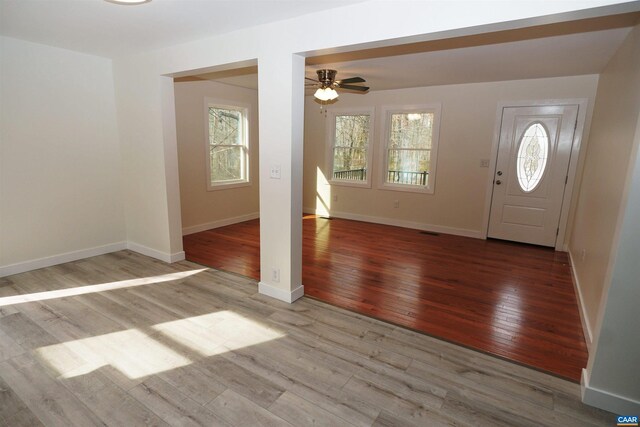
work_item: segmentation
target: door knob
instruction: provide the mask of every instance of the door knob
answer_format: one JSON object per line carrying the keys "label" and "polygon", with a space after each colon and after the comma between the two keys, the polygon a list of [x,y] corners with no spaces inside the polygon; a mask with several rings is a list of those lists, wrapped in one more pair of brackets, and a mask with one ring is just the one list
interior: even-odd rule
{"label": "door knob", "polygon": [[496,185],[501,185],[502,181],[501,183],[501,180],[497,180],[496,183]]}
{"label": "door knob", "polygon": [[497,174],[499,176],[503,175],[502,174],[502,171],[498,171]]}

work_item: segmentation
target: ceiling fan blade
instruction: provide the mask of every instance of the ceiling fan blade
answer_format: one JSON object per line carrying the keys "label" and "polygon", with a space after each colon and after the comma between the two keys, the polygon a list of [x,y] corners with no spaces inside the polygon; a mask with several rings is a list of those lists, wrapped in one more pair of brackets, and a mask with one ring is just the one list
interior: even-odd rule
{"label": "ceiling fan blade", "polygon": [[362,83],[366,81],[361,77],[351,77],[353,78],[349,78],[343,79],[338,81],[339,84],[343,84],[358,83]]}
{"label": "ceiling fan blade", "polygon": [[320,82],[318,80],[306,77],[304,78],[307,80],[308,80],[318,83],[316,82]]}
{"label": "ceiling fan blade", "polygon": [[341,84],[337,86],[342,89],[352,90],[365,92],[365,91],[369,90],[369,87],[361,86],[349,85],[345,85]]}

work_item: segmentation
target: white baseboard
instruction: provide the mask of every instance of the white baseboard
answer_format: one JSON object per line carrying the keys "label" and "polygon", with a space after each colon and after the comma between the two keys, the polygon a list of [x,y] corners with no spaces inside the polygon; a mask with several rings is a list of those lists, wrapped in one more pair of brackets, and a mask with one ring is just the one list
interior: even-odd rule
{"label": "white baseboard", "polygon": [[0,277],[4,277],[29,271],[96,256],[118,251],[128,249],[141,254],[158,259],[165,262],[170,263],[181,261],[185,259],[185,255],[184,251],[171,254],[162,252],[130,241],[124,241],[100,246],[51,256],[8,265],[4,266],[0,266]]}
{"label": "white baseboard", "polygon": [[575,266],[573,255],[571,251],[572,250],[568,250],[572,280],[574,287],[574,292],[576,293],[578,306],[579,308],[579,313],[584,334],[588,351],[591,352],[591,350],[593,339],[593,335],[589,324],[585,306],[583,296],[577,275],[575,271],[574,264]]}
{"label": "white baseboard", "polygon": [[581,388],[582,402],[589,405],[621,415],[636,415],[640,413],[640,402],[623,396],[593,387],[589,385],[589,375],[586,369],[582,369]]}
{"label": "white baseboard", "polygon": [[162,252],[134,242],[128,241],[125,248],[141,254],[147,256],[163,261],[167,263],[171,263],[181,261],[185,259],[185,255],[184,250],[173,254]]}
{"label": "white baseboard", "polygon": [[0,266],[0,277],[4,277],[29,271],[52,266],[85,258],[101,255],[126,249],[128,244],[123,241],[86,249],[64,253],[42,258],[22,262],[4,266]]}
{"label": "white baseboard", "polygon": [[318,209],[306,207],[303,207],[303,214],[306,215],[317,215],[323,217],[328,217],[331,215],[327,214],[327,209]]}
{"label": "white baseboard", "polygon": [[304,287],[301,285],[292,291],[288,291],[259,281],[258,288],[259,293],[288,303],[291,303],[300,298],[304,295]]}
{"label": "white baseboard", "polygon": [[224,219],[202,224],[186,227],[183,228],[182,231],[183,236],[196,233],[207,230],[221,227],[238,223],[255,219],[259,218],[259,212],[256,212],[248,214]]}
{"label": "white baseboard", "polygon": [[172,263],[182,261],[183,261],[186,259],[186,255],[184,251],[180,251],[175,253],[170,254],[168,263]]}
{"label": "white baseboard", "polygon": [[[418,222],[400,220],[388,218],[364,215],[332,210],[330,213],[330,217],[367,222],[395,226],[439,233],[448,234],[481,239],[485,239],[481,231],[429,224]],[[310,208],[304,208],[304,212],[313,213],[322,216],[326,216],[324,210],[318,210]]]}

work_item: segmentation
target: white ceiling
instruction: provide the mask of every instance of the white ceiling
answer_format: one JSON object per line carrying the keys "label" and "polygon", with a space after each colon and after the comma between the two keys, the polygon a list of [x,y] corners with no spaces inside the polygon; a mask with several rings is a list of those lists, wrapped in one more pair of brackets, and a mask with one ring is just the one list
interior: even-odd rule
{"label": "white ceiling", "polygon": [[[373,90],[378,90],[474,82],[510,80],[599,73],[639,18],[640,14],[629,14],[549,26],[533,27],[510,33],[491,33],[463,38],[428,42],[423,44],[390,47],[383,51],[357,51],[335,56],[308,58],[307,77],[316,78],[315,70],[322,68],[338,69],[338,79],[361,75]],[[124,6],[101,0],[0,0],[0,34],[102,56],[113,57],[167,46],[265,23],[364,1],[360,0],[153,0],[142,5]],[[247,68],[198,77],[250,88],[257,88],[255,69]]]}
{"label": "white ceiling", "polygon": [[139,5],[119,5],[102,0],[0,0],[0,34],[7,36],[106,57],[115,57],[168,46],[270,22],[278,21],[327,9],[345,6],[364,0],[325,0],[321,1],[299,0],[155,0]]}
{"label": "white ceiling", "polygon": [[[329,68],[338,70],[338,79],[359,76],[363,77],[372,90],[382,90],[439,85],[579,75],[600,73],[630,31],[630,27],[609,29],[522,40],[424,52],[336,62],[325,62],[312,60],[313,64],[306,67],[306,76],[316,79],[316,69]],[[200,74],[197,78],[214,80],[224,83],[248,88],[257,89],[256,67],[242,69],[235,72]]]}
{"label": "white ceiling", "polygon": [[315,69],[328,68],[339,70],[337,79],[355,76],[362,76],[373,90],[380,90],[464,83],[512,80],[600,73],[629,32],[629,28],[614,29],[502,43],[403,55],[308,66],[306,73],[307,77],[316,78]]}

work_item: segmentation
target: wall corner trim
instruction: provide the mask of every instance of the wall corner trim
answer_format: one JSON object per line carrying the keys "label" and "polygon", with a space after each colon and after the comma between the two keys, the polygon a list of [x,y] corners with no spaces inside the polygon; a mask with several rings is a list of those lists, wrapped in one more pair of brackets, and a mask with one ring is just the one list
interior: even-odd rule
{"label": "wall corner trim", "polygon": [[21,262],[4,266],[0,266],[0,277],[4,277],[29,271],[52,266],[73,261],[127,249],[127,242],[121,241],[91,248],[83,249],[79,250]]}
{"label": "wall corner trim", "polygon": [[126,242],[126,249],[128,249],[141,254],[147,256],[163,261],[167,263],[172,263],[184,260],[185,258],[185,252],[183,251],[178,252],[174,253],[168,253],[162,252],[152,248],[130,241]]}
{"label": "wall corner trim", "polygon": [[591,352],[591,349],[593,341],[593,335],[589,323],[582,293],[578,278],[574,266],[575,264],[573,255],[570,249],[568,250],[571,274],[574,291],[576,294],[580,317],[588,351]]}
{"label": "wall corner trim", "polygon": [[587,370],[583,368],[581,379],[581,390],[582,402],[586,404],[618,414],[636,414],[640,413],[640,401],[636,401],[623,396],[593,387],[589,385],[589,374]]}
{"label": "wall corner trim", "polygon": [[259,282],[258,287],[259,293],[288,303],[291,303],[302,297],[304,294],[304,286],[300,285],[296,288],[290,291],[275,287],[272,285],[267,284],[263,282]]}

